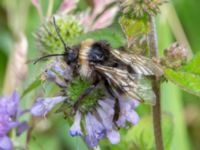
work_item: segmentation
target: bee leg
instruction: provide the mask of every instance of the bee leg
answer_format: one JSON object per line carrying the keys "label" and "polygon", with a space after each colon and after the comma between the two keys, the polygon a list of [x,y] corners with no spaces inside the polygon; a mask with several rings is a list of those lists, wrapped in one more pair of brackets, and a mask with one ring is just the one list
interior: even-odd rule
{"label": "bee leg", "polygon": [[81,101],[87,96],[95,89],[99,82],[99,81],[100,80],[96,81],[89,87],[85,89],[83,93],[79,96],[75,103],[73,107],[74,108],[74,112],[76,112],[79,106]]}
{"label": "bee leg", "polygon": [[120,109],[119,104],[119,100],[112,88],[110,86],[107,80],[105,78],[104,83],[105,87],[107,91],[115,100],[115,104],[114,109],[115,113],[114,114],[113,121],[116,122],[118,120],[119,116]]}

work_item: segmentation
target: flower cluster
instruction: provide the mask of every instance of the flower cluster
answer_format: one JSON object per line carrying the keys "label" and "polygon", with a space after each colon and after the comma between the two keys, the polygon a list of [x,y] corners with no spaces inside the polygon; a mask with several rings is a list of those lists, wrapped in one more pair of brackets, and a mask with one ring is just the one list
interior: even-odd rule
{"label": "flower cluster", "polygon": [[66,63],[59,59],[56,59],[56,60],[50,63],[45,71],[42,76],[42,79],[50,82],[56,83],[59,87],[66,88],[67,86],[66,81],[68,81],[72,79],[72,72],[71,68],[67,65],[66,64]]}
{"label": "flower cluster", "polygon": [[144,14],[155,15],[160,12],[159,6],[160,6],[167,1],[163,0],[121,0],[121,6],[122,12],[126,14],[130,17],[142,18],[146,15]]}
{"label": "flower cluster", "polygon": [[[114,107],[115,107],[115,103],[114,99],[107,99],[99,100],[93,112],[88,112],[83,116],[85,119],[85,140],[89,147],[93,148],[94,147],[98,145],[99,139],[100,141],[103,137],[107,137],[109,139],[110,143],[115,144],[119,143],[120,139],[120,135],[118,129],[120,127],[126,127],[126,121],[130,122],[133,125],[137,124],[139,118],[137,114],[134,110],[136,103],[134,100],[130,100],[121,97],[119,100],[120,107],[120,111],[118,115],[119,115],[115,121],[115,115],[116,111]],[[81,128],[81,113],[77,110],[74,120],[74,122],[69,131],[71,136],[84,136],[83,132]]]}
{"label": "flower cluster", "polygon": [[[77,73],[62,60],[60,59],[54,59],[56,60],[49,64],[42,76],[42,79],[57,84],[61,89],[62,93],[55,97],[37,98],[36,102],[31,109],[32,116],[44,116],[51,111],[53,107],[59,103],[61,105],[56,112],[62,112],[69,117],[74,117],[74,121],[69,131],[71,136],[80,136],[84,138],[89,147],[93,148],[98,145],[99,141],[106,136],[113,145],[120,142],[120,135],[118,129],[126,127],[130,124],[134,125],[138,122],[139,118],[134,109],[137,105],[136,101],[125,96],[119,95],[118,100],[112,97],[104,90],[103,85],[99,85],[80,103],[78,109],[73,109],[77,99],[91,84],[91,80],[81,78]],[[55,17],[61,35],[67,44],[73,44],[75,38],[84,33],[109,26],[112,22],[118,10],[118,6],[114,4],[115,0],[93,0],[93,9],[88,9],[83,12],[78,12],[71,17],[70,12],[77,6],[75,6],[78,1],[64,0],[58,12],[60,16]],[[41,45],[43,45],[50,51],[55,53],[55,50],[59,48],[63,50],[64,47],[60,48],[61,42],[54,39],[58,39],[51,22],[50,23],[46,22],[46,24],[42,26],[40,31],[37,35],[37,39]],[[63,14],[65,14],[72,19],[63,19]]]}
{"label": "flower cluster", "polygon": [[[57,25],[59,29],[60,33],[64,40],[67,44],[74,44],[74,39],[86,32],[93,31],[99,29],[104,28],[110,25],[113,21],[119,9],[117,5],[112,5],[112,3],[114,3],[114,0],[93,0],[94,8],[92,9],[89,8],[85,11],[78,12],[72,15],[72,10],[77,7],[78,0],[70,1],[72,0],[64,0],[55,16]],[[54,52],[58,53],[63,52],[63,48],[62,44],[56,35],[55,29],[52,22],[52,18],[50,18],[46,17],[42,25],[39,29],[34,35],[36,39],[38,47],[39,47],[41,52],[46,53]],[[32,3],[33,1],[34,6],[38,9],[40,5],[38,1],[37,2],[33,0]],[[111,5],[113,6],[111,7],[106,7],[110,5]]]}
{"label": "flower cluster", "polygon": [[[36,43],[41,53],[62,53],[63,51],[63,46],[59,39],[55,30],[55,28],[52,21],[52,18],[46,18],[45,22],[43,24],[34,35],[36,39],[37,42]],[[77,18],[71,15],[65,16],[57,16],[59,15],[55,16],[55,17],[57,25],[59,28],[60,33],[66,43],[72,43],[73,39],[80,35],[84,32],[81,24],[77,19]]]}
{"label": "flower cluster", "polygon": [[181,66],[186,63],[186,62],[188,58],[188,49],[186,49],[186,48],[182,46],[177,43],[173,43],[171,46],[164,50],[164,56],[166,57],[162,58],[161,63],[166,66],[172,68],[176,69],[177,68]]}
{"label": "flower cluster", "polygon": [[[70,116],[74,116],[74,122],[71,127],[69,131],[71,136],[82,136],[85,140],[89,147],[95,147],[102,138],[107,137],[112,144],[117,144],[120,140],[120,135],[118,129],[121,128],[127,127],[126,122],[130,122],[133,126],[138,122],[139,118],[137,114],[134,110],[138,103],[134,100],[124,96],[119,96],[118,102],[114,99],[105,94],[103,94],[102,87],[100,87],[87,97],[83,101],[75,113],[73,105],[75,101],[84,90],[86,88],[89,86],[90,82],[82,81],[80,86],[80,78],[73,77],[72,71],[66,64],[62,64],[61,60],[58,59],[50,64],[44,73],[47,81],[53,82],[63,89],[65,89],[65,94],[68,96],[60,96],[44,98],[38,98],[36,102],[33,106],[31,110],[32,115],[37,116],[45,116],[53,107],[59,103],[64,103],[60,105],[67,105],[67,109],[65,106],[65,113],[67,112],[69,113],[68,117]],[[116,105],[120,108],[116,111]]]}
{"label": "flower cluster", "polygon": [[11,150],[13,147],[12,143],[10,139],[7,135],[10,130],[17,127],[17,135],[21,134],[27,127],[27,124],[24,122],[21,123],[17,121],[17,118],[19,114],[19,97],[15,91],[11,96],[4,96],[0,97],[0,149]]}

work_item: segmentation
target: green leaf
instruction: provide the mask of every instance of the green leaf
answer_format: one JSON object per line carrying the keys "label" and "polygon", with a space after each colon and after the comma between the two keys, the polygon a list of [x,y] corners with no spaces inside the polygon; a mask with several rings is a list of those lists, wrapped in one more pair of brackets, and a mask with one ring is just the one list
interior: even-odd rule
{"label": "green leaf", "polygon": [[128,39],[132,38],[133,37],[141,36],[143,34],[147,34],[149,31],[149,29],[145,20],[135,20],[128,18],[127,18],[123,16],[123,18],[122,16],[119,20],[119,22],[124,32]]}
{"label": "green leaf", "polygon": [[35,89],[43,83],[42,79],[41,81],[41,76],[40,75],[28,86],[22,94],[21,97],[21,99],[26,95],[31,92],[31,91]]}
{"label": "green leaf", "polygon": [[106,29],[102,29],[91,32],[89,32],[85,34],[80,35],[79,37],[74,39],[74,43],[71,44],[77,44],[84,40],[88,39],[101,40],[105,40],[109,42],[113,48],[117,48],[124,45],[125,40],[122,33],[118,31],[117,31],[114,29],[108,28],[104,28]]}
{"label": "green leaf", "polygon": [[146,19],[134,19],[128,18],[124,16],[122,16],[119,20],[119,22],[124,33],[126,37],[128,49],[129,51],[133,51],[136,54],[143,54],[148,53],[149,46],[148,44],[147,37],[148,39],[148,34],[150,30],[150,28],[148,24]]}
{"label": "green leaf", "polygon": [[[195,95],[200,96],[200,75],[197,75],[191,72],[177,71],[175,71],[171,69],[165,69],[164,73],[165,77],[171,81],[182,89],[190,93]],[[195,71],[195,69],[192,70]]]}
{"label": "green leaf", "polygon": [[[129,149],[140,150],[154,150],[155,148],[154,136],[153,131],[153,126],[152,119],[150,116],[146,116],[145,118],[144,116],[136,126],[131,128],[127,134],[125,139],[128,143],[128,145],[132,144],[131,148]],[[173,125],[171,116],[165,114],[163,115],[162,116],[162,127],[163,133],[164,145],[165,149],[169,149],[170,146],[173,133]]]}
{"label": "green leaf", "polygon": [[189,72],[200,75],[200,66],[199,68],[200,62],[200,53],[199,53],[197,54],[196,54],[194,58],[187,64],[181,68],[183,70],[187,72]]}

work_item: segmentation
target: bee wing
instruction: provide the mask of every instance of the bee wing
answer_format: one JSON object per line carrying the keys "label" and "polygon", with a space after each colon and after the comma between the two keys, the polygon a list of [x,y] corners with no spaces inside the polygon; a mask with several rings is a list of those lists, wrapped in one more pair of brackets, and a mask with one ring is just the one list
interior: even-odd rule
{"label": "bee wing", "polygon": [[150,80],[145,79],[144,76],[139,75],[135,74],[130,74],[128,71],[119,69],[117,68],[110,67],[99,65],[95,65],[95,70],[96,70],[102,74],[104,76],[105,76],[109,83],[112,88],[113,86],[116,90],[117,91],[122,93],[120,94],[123,94],[128,95],[126,96],[139,100],[137,101],[148,103],[153,105],[157,102],[156,101],[155,95],[152,89],[151,84],[149,81]]}
{"label": "bee wing", "polygon": [[112,55],[123,62],[128,65],[138,74],[148,75],[152,75],[161,76],[163,73],[163,71],[161,67],[158,63],[156,63],[150,59],[146,57],[139,55],[135,55],[131,53],[123,52],[125,51],[120,51],[116,49],[112,49],[111,51]]}

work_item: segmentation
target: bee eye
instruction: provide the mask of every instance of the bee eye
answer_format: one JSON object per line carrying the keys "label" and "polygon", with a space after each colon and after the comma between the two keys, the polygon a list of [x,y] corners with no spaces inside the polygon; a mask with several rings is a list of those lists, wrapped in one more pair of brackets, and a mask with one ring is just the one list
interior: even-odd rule
{"label": "bee eye", "polygon": [[65,57],[65,61],[68,63],[66,64],[70,64],[76,61],[77,57],[77,54],[73,51],[72,50],[68,52],[67,53]]}

